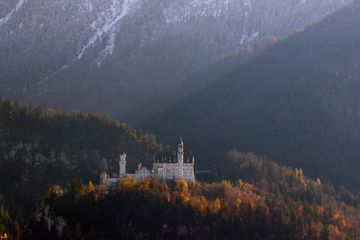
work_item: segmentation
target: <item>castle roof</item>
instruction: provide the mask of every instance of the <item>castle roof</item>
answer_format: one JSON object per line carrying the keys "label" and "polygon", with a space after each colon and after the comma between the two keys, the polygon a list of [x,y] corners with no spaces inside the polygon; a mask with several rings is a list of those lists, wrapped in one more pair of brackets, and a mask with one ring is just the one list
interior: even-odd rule
{"label": "castle roof", "polygon": [[[177,155],[175,154],[171,154],[165,155],[167,154],[161,154],[163,155],[158,155],[154,157],[154,162],[161,163],[178,163]],[[192,163],[194,158],[195,157],[191,154],[184,156],[184,163]]]}

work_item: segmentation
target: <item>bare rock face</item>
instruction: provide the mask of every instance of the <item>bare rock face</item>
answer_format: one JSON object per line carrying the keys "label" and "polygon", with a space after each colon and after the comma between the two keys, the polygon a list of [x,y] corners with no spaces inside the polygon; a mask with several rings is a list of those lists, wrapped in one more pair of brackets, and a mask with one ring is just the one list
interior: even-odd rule
{"label": "bare rock face", "polygon": [[152,99],[178,87],[192,74],[222,57],[234,54],[249,46],[270,37],[283,38],[321,19],[326,15],[346,5],[350,0],[335,1],[331,0],[184,0],[70,0],[57,1],[36,0],[5,0],[0,2],[0,95],[68,110],[88,110],[105,112],[121,116],[131,108],[142,105]]}

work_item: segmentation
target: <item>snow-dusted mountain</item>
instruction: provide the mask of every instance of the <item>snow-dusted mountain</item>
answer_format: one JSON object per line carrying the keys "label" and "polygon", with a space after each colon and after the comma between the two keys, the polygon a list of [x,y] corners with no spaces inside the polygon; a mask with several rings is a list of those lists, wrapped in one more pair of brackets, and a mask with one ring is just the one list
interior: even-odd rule
{"label": "snow-dusted mountain", "polygon": [[360,193],[360,73],[360,32],[355,29],[360,29],[360,2],[357,1],[350,5],[299,33],[270,47],[250,62],[238,66],[205,87],[144,122],[138,127],[155,132],[165,142],[174,141],[179,133],[187,140],[187,147],[196,150],[197,164],[211,165],[211,159],[220,167],[223,163],[221,155],[232,149],[239,149],[265,155],[286,165],[303,168],[309,175],[319,177],[340,185],[345,185]]}
{"label": "snow-dusted mountain", "polygon": [[231,55],[269,38],[282,38],[320,19],[351,1],[349,0],[60,0],[1,0],[0,8],[0,95],[63,109],[72,109],[102,111],[121,116],[133,107],[144,105],[148,100],[175,89],[194,73],[223,56]]}

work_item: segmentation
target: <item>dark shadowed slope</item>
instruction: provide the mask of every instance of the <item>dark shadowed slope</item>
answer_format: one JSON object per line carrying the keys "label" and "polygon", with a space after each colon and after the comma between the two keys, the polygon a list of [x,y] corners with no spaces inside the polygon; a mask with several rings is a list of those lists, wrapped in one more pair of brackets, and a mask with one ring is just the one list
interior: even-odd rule
{"label": "dark shadowed slope", "polygon": [[87,113],[63,113],[48,109],[38,107],[24,106],[7,101],[0,101],[0,191],[5,197],[10,206],[10,210],[17,216],[26,217],[29,210],[33,207],[45,190],[54,184],[65,184],[74,178],[81,178],[88,181],[98,182],[98,178],[101,171],[108,169],[109,172],[116,172],[118,165],[118,155],[124,151],[128,154],[129,163],[128,170],[134,170],[139,161],[151,163],[154,153],[160,146],[156,144],[154,136],[142,134],[138,134],[127,126],[109,117]]}
{"label": "dark shadowed slope", "polygon": [[234,71],[221,78],[215,83],[148,121],[143,126],[169,138],[181,133],[195,150],[201,153],[200,163],[204,164],[215,156],[235,147],[264,154],[292,165],[304,167],[307,173],[351,185],[357,190],[360,182],[360,63],[360,3],[354,3],[351,7],[347,7],[318,24],[311,27],[302,33],[297,34],[273,47],[250,63],[239,67]]}

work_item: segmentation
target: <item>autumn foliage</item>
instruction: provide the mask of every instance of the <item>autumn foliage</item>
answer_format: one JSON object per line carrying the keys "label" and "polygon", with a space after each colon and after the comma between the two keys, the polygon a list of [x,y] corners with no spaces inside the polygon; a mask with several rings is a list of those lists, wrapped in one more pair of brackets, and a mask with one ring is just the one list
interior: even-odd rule
{"label": "autumn foliage", "polygon": [[[183,179],[176,182],[161,182],[155,178],[137,182],[131,178],[124,178],[110,191],[102,186],[95,186],[91,183],[81,184],[75,181],[65,188],[57,186],[52,187],[44,200],[44,207],[39,209],[32,219],[24,236],[31,238],[35,237],[64,239],[75,238],[95,239],[99,238],[114,239],[237,239],[336,239],[358,239],[360,235],[358,223],[360,219],[360,210],[347,206],[339,207],[324,196],[323,203],[311,203],[283,195],[274,194],[257,184],[253,184],[240,180],[234,183],[227,181],[212,183],[200,183],[190,184]],[[296,174],[299,178],[299,187],[305,182],[309,188],[323,188],[317,181],[312,182],[305,178],[297,169]],[[39,215],[51,218],[53,224],[50,228],[43,226],[44,219],[34,217]],[[62,218],[66,223],[60,229],[55,223]],[[51,209],[52,215],[43,214]]]}

